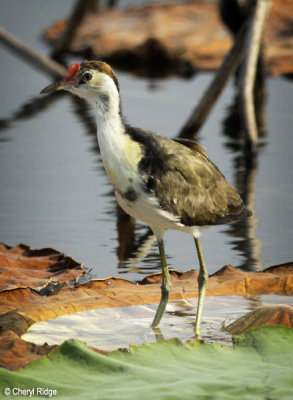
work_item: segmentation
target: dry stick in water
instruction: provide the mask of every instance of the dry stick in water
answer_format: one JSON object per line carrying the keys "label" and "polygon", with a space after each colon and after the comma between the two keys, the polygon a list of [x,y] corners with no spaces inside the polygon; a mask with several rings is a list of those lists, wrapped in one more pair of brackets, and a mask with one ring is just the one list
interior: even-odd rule
{"label": "dry stick in water", "polygon": [[200,101],[181,130],[178,136],[181,137],[191,137],[195,135],[201,127],[205,121],[217,100],[225,86],[229,78],[236,70],[241,60],[245,40],[245,36],[247,29],[247,25],[245,22],[240,29],[235,39],[234,45],[226,56],[221,66],[215,75],[210,85],[202,97]]}
{"label": "dry stick in water", "polygon": [[261,45],[262,35],[265,23],[271,4],[271,0],[259,0],[256,5],[253,15],[251,16],[248,33],[246,39],[244,57],[240,73],[240,83],[239,87],[241,107],[241,116],[247,142],[249,144],[248,149],[250,153],[254,153],[258,137],[258,132],[255,115],[254,100],[254,95],[253,91],[254,87],[257,64]]}
{"label": "dry stick in water", "polygon": [[77,30],[81,24],[86,14],[89,9],[94,7],[98,0],[78,0],[75,5],[73,9],[67,25],[64,31],[58,39],[52,54],[52,57],[56,57],[56,58],[69,49],[70,46],[76,34]]}
{"label": "dry stick in water", "polygon": [[[30,63],[39,68],[40,71],[54,77],[56,79],[63,77],[66,73],[67,69],[62,65],[32,49],[4,29],[0,27],[0,41],[17,54]],[[50,101],[43,101],[38,98],[30,101],[20,108],[20,111],[17,112],[18,116],[14,116],[10,119],[4,120],[8,125],[13,121],[22,118],[24,108],[29,106],[33,116],[42,109],[45,105],[51,103],[55,99],[60,98],[60,93],[59,96],[54,98],[52,97]],[[79,114],[81,118],[84,118],[84,124],[88,127],[89,131],[93,131],[93,129],[91,125],[92,121],[86,107],[85,103],[81,102],[76,98],[74,98],[75,104],[83,110]],[[94,134],[96,135],[96,128],[94,128]]]}
{"label": "dry stick in water", "polygon": [[43,72],[47,73],[55,78],[59,78],[64,76],[66,72],[66,68],[56,62],[32,49],[26,45],[14,36],[9,33],[4,29],[0,27],[0,41],[4,44],[9,48],[37,67]]}

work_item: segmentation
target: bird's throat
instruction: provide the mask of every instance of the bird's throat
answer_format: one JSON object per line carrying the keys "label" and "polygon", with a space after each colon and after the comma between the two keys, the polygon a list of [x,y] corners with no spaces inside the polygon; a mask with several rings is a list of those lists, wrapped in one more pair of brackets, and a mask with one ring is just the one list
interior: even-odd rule
{"label": "bird's throat", "polygon": [[129,186],[129,182],[137,179],[137,172],[138,164],[142,156],[142,151],[139,143],[133,141],[127,133],[120,111],[120,104],[108,104],[106,108],[100,105],[102,104],[97,104],[97,133],[101,156],[109,179],[115,190],[123,191]]}

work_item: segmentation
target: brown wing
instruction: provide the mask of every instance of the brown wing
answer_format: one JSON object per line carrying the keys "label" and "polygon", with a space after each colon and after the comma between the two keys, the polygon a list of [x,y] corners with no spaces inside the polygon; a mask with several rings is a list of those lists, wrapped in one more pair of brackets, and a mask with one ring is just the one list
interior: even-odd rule
{"label": "brown wing", "polygon": [[160,169],[153,169],[152,178],[152,186],[162,208],[180,217],[181,221],[186,225],[190,226],[195,225],[210,225],[228,223],[242,218],[246,213],[241,197],[233,187],[226,181],[224,176],[214,164],[209,160],[201,146],[194,142],[190,143],[179,141],[174,142],[169,141],[161,144],[161,149],[163,154],[165,154],[165,162],[163,162]]}
{"label": "brown wing", "polygon": [[202,146],[193,141],[182,139],[172,140],[149,131],[144,131],[136,128],[128,127],[128,132],[132,138],[140,143],[144,151],[144,155],[139,164],[139,168],[144,180],[144,189],[157,197],[162,208],[179,217],[184,224],[189,226],[222,224],[238,220],[249,213],[244,207],[242,199],[235,189],[226,181],[224,176],[219,170],[208,158]]}

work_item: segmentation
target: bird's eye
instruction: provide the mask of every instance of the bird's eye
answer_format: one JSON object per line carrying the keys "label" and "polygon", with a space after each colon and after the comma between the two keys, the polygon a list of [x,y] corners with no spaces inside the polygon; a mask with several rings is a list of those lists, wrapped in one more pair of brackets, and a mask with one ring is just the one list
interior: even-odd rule
{"label": "bird's eye", "polygon": [[84,73],[84,74],[82,78],[82,81],[85,82],[86,82],[92,79],[92,74],[88,72]]}

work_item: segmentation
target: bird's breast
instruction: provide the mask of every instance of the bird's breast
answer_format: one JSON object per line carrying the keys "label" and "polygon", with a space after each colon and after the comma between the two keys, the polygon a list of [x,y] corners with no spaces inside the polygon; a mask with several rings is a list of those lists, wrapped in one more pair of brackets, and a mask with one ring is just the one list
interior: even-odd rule
{"label": "bird's breast", "polygon": [[107,175],[114,189],[122,194],[124,194],[127,199],[134,202],[139,194],[137,194],[142,178],[138,170],[138,165],[142,157],[142,151],[139,143],[135,142],[125,134],[120,132],[115,135],[112,133],[102,132],[98,135],[98,139],[100,148],[100,152]]}

